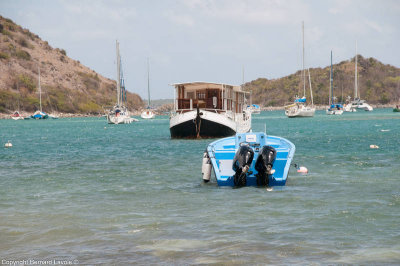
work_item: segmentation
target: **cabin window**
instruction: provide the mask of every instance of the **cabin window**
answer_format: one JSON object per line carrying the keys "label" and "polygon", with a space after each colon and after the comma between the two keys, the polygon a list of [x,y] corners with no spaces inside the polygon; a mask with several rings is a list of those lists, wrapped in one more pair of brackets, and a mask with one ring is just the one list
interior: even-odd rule
{"label": "cabin window", "polygon": [[197,99],[204,99],[202,100],[206,99],[206,92],[204,91],[198,91],[197,94]]}
{"label": "cabin window", "polygon": [[187,98],[190,99],[195,99],[194,94],[194,92],[187,92]]}

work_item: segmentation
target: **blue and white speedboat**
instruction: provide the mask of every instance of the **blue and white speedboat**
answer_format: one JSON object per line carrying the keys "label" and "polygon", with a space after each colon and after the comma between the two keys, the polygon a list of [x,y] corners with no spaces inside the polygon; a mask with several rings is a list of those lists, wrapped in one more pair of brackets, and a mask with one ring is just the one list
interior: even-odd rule
{"label": "blue and white speedboat", "polygon": [[211,178],[211,173],[213,169],[219,187],[220,186],[230,186],[234,187],[251,186],[285,186],[289,170],[295,151],[295,145],[288,140],[280,137],[266,135],[264,132],[253,133],[239,133],[232,137],[220,139],[209,144],[203,156],[202,173],[204,182],[208,182]]}

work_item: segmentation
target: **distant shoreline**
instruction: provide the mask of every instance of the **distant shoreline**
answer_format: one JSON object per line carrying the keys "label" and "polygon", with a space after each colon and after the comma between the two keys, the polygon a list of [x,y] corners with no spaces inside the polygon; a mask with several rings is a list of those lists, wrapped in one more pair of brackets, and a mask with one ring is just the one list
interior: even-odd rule
{"label": "distant shoreline", "polygon": [[[81,117],[101,117],[105,114],[96,114],[98,115],[90,114],[68,113],[55,113],[58,117],[62,118]],[[285,110],[284,106],[278,106],[274,107],[270,106],[272,107],[262,107],[261,110],[264,111],[268,111]],[[387,104],[383,105],[377,104],[379,105],[371,105],[374,109],[389,108],[394,108],[395,104]],[[11,119],[11,114],[13,113],[0,113],[0,119]],[[142,110],[133,110],[135,111],[131,111],[131,115],[134,116],[140,116]],[[316,105],[316,110],[325,110],[327,106],[325,105]],[[29,113],[23,111],[19,113],[24,117],[28,117],[34,113]],[[156,115],[167,115],[165,114],[159,114],[159,113]]]}
{"label": "distant shoreline", "polygon": [[[383,104],[379,104],[373,105],[375,104],[369,104],[375,109],[388,108],[392,108],[397,104],[387,104],[381,105]],[[284,110],[285,108],[284,106],[280,106],[274,107],[270,106],[272,107],[262,107],[261,110],[264,111],[265,111]],[[317,111],[318,110],[325,110],[327,107],[327,105],[315,105]]]}

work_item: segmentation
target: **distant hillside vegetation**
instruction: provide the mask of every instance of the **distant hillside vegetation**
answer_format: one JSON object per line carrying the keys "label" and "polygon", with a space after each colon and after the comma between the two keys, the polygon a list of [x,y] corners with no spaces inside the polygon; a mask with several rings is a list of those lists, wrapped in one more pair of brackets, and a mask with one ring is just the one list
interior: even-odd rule
{"label": "distant hillside vegetation", "polygon": [[[397,102],[400,96],[399,86],[400,80],[400,69],[390,65],[386,65],[373,58],[365,58],[358,54],[358,86],[361,98],[366,100],[372,104],[387,104]],[[303,96],[303,87],[301,71],[296,71],[298,72],[282,78],[270,80],[263,77],[245,84],[244,89],[248,91],[252,91],[252,96],[253,102],[265,106],[281,106],[289,102],[293,102],[295,94]],[[333,65],[333,78],[334,94],[341,103],[350,95],[353,99],[354,91],[354,87],[355,67],[354,58],[350,60],[341,62],[338,64]],[[314,104],[328,104],[329,92],[329,86],[330,66],[323,68],[311,68],[310,71],[314,100]],[[309,99],[309,91],[308,74],[306,70],[307,77],[306,84],[307,99]]]}
{"label": "distant hillside vegetation", "polygon": [[[40,40],[39,36],[17,25],[11,20],[0,16],[0,114],[17,110],[31,112],[37,110],[39,105],[38,88],[38,70],[40,66],[40,76],[42,92],[42,100],[43,110],[47,112],[59,112],[88,114],[103,113],[103,106],[114,106],[116,99],[116,82],[100,75],[76,61],[68,57],[65,50],[51,47],[47,41]],[[136,94],[127,92],[128,106],[131,110],[140,109],[144,106],[141,98]]]}

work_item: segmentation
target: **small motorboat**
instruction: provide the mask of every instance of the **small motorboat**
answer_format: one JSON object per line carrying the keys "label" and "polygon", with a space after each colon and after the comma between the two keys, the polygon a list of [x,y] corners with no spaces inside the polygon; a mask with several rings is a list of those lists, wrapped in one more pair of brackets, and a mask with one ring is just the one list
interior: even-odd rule
{"label": "small motorboat", "polygon": [[265,186],[269,187],[276,186],[285,186],[289,170],[295,151],[295,145],[288,140],[280,137],[266,135],[264,132],[253,133],[239,133],[232,137],[220,139],[209,144],[203,156],[202,173],[204,182],[210,181],[212,169],[213,170],[219,186],[230,186],[234,187],[253,186]]}
{"label": "small motorboat", "polygon": [[11,116],[12,119],[15,120],[24,120],[24,117],[17,111],[15,111]]}

